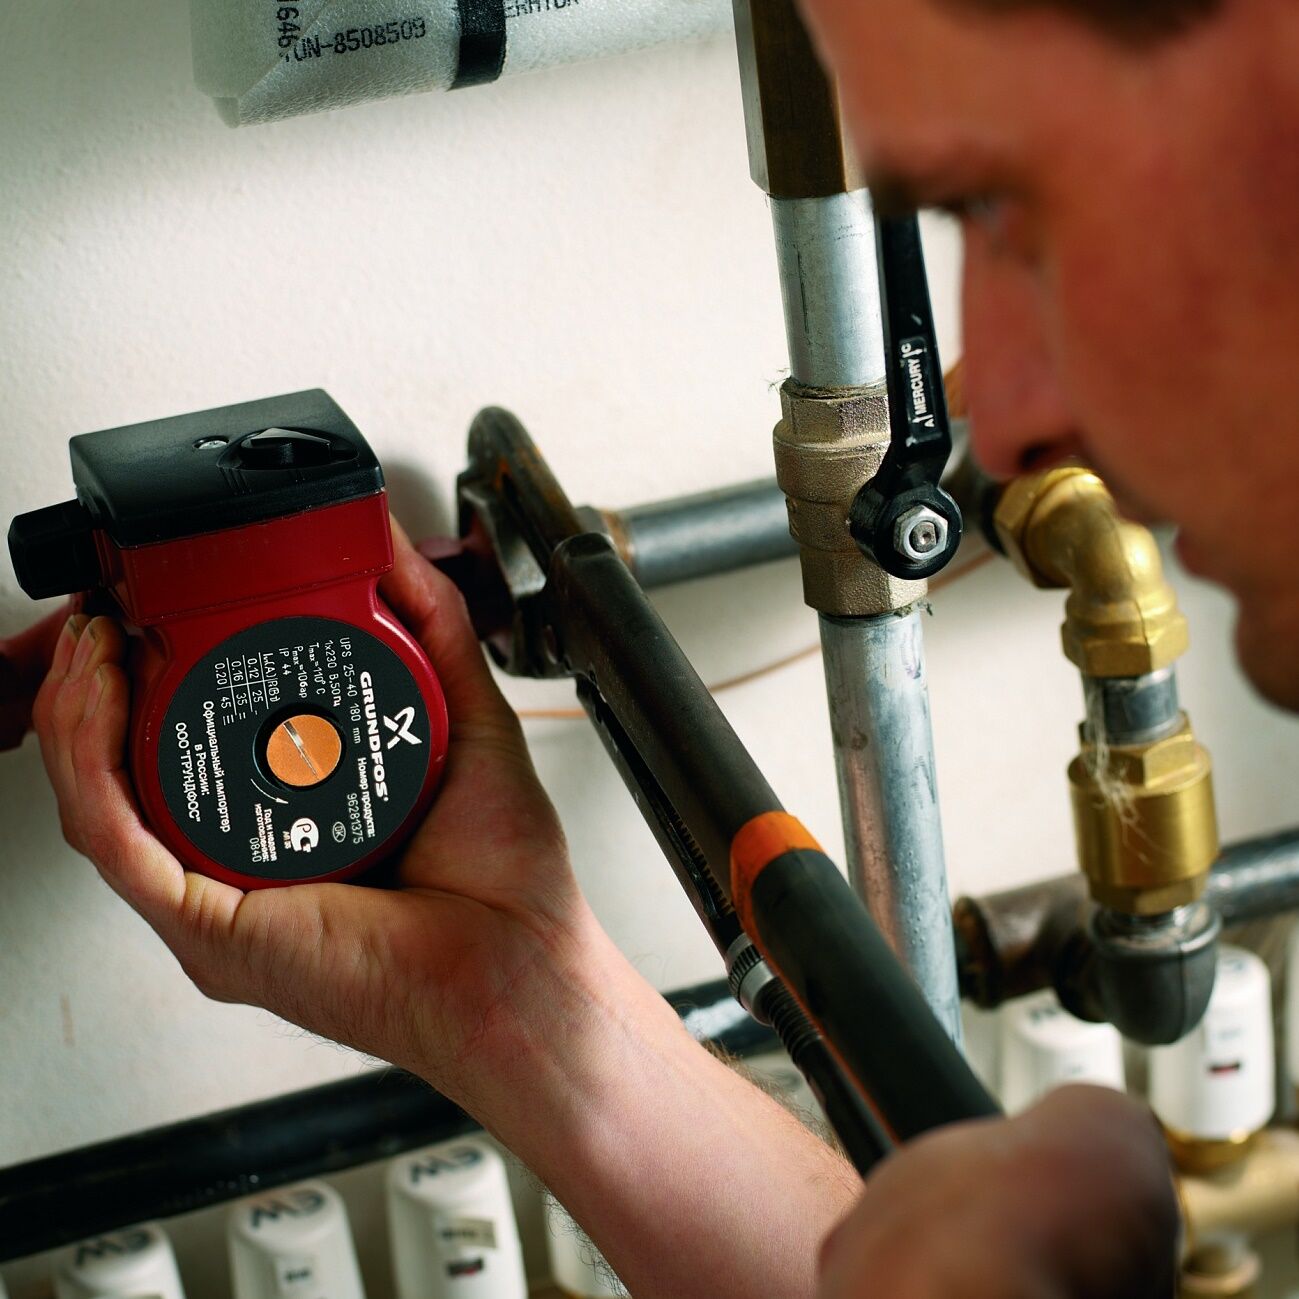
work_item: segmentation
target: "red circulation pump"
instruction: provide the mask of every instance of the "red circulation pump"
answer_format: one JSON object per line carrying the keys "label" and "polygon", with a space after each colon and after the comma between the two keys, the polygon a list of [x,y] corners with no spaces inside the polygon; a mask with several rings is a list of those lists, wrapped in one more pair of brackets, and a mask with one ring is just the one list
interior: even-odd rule
{"label": "red circulation pump", "polygon": [[380,598],[377,580],[393,566],[392,542],[381,466],[359,431],[326,393],[316,390],[74,437],[69,446],[77,499],[14,518],[8,537],[18,582],[33,598],[79,593],[85,612],[117,615],[132,634],[129,763],[139,802],[154,833],[189,868],[246,889],[351,877],[391,855],[413,832],[431,801],[447,755],[448,721],[441,687],[426,655]]}

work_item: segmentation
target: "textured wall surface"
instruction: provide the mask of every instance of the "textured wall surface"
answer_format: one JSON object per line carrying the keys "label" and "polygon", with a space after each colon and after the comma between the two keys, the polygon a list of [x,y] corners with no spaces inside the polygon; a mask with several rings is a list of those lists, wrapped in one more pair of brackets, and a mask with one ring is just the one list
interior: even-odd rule
{"label": "textured wall surface", "polygon": [[[69,495],[66,438],[79,432],[317,385],[330,389],[387,462],[396,510],[416,532],[444,527],[468,419],[487,402],[512,406],[532,428],[575,500],[617,506],[768,474],[784,349],[767,214],[748,178],[733,52],[722,42],[557,71],[473,91],[398,100],[242,131],[228,130],[192,84],[186,15],[176,0],[116,0],[112,5],[0,0],[0,392],[0,519]],[[153,936],[63,843],[34,742],[0,760],[0,1165],[352,1072],[366,1063],[254,1010],[205,1003]],[[983,889],[1069,869],[1073,857],[1064,777],[1080,707],[1076,676],[1057,653],[1060,605],[995,564],[936,596],[927,639],[953,891]],[[579,873],[602,919],[649,978],[665,988],[716,975],[718,964],[596,741],[579,723],[529,723],[539,767],[564,816]],[[1226,835],[1257,833],[1292,821],[1299,728],[1255,703],[1231,664],[1228,602],[1183,580],[1197,645],[1183,671],[1184,697],[1217,761]],[[783,564],[666,593],[660,606],[710,682],[758,667],[815,641],[815,618],[802,607],[796,565]],[[814,656],[720,696],[783,798],[838,853],[840,841],[819,662]],[[956,247],[941,230],[931,250],[945,339],[953,356]],[[0,629],[16,630],[33,616],[0,560]],[[568,687],[509,685],[519,705],[567,705]]]}

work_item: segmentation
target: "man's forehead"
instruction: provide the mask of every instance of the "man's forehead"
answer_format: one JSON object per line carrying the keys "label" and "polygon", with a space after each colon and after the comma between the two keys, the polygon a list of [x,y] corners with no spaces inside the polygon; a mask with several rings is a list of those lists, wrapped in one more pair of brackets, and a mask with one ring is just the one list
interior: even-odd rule
{"label": "man's forehead", "polygon": [[952,0],[805,0],[823,56],[838,76],[854,141],[867,171],[885,195],[910,203],[915,191],[961,183],[968,173],[1013,170],[1031,154],[1042,155],[1046,143],[1099,92],[1098,79],[1119,55],[1106,49],[1090,31],[1054,11],[1032,9],[1012,18],[988,17]]}

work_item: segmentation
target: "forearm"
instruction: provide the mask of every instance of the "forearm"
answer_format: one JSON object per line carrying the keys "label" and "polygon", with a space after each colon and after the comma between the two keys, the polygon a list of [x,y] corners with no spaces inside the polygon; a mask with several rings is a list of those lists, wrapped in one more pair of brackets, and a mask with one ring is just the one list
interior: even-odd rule
{"label": "forearm", "polygon": [[817,1249],[828,1230],[848,1209],[861,1185],[848,1164],[778,1104],[691,1040],[674,1013],[600,933],[587,946],[581,963],[536,1013],[543,1021],[520,1029],[511,1061],[480,1087],[480,1119],[542,1179],[581,1224],[637,1299],[721,1299],[765,1293],[797,1298],[813,1294]]}

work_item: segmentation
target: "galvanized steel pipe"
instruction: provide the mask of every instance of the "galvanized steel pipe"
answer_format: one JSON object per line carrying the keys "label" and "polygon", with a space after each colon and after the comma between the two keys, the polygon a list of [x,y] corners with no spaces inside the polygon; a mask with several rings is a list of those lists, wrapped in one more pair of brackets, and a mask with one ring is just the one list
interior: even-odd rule
{"label": "galvanized steel pipe", "polygon": [[914,610],[897,616],[866,619],[821,618],[822,643],[850,876],[890,943],[916,979],[940,1021],[955,1040],[961,1039],[960,995],[944,857],[920,614]]}
{"label": "galvanized steel pipe", "polygon": [[861,388],[882,382],[885,374],[884,351],[873,211],[867,190],[816,198],[772,199],[771,204],[792,377],[802,387],[817,389]]}
{"label": "galvanized steel pipe", "polygon": [[766,479],[696,495],[604,513],[604,519],[615,542],[643,588],[649,589],[797,555],[797,547],[790,535],[784,495],[773,480]]}

